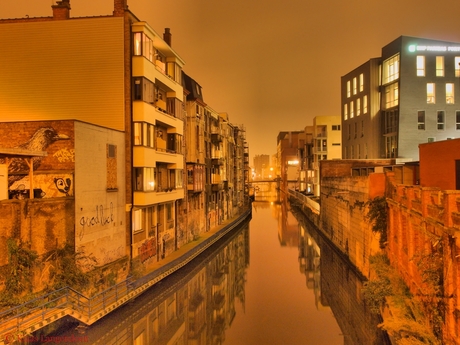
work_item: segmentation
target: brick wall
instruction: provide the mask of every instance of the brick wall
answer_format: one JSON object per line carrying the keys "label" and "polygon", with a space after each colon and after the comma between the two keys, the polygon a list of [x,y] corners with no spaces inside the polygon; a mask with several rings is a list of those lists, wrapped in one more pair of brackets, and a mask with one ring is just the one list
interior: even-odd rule
{"label": "brick wall", "polygon": [[[436,303],[444,308],[443,336],[445,343],[455,342],[460,332],[459,321],[460,314],[458,293],[460,246],[457,237],[460,233],[460,191],[441,191],[441,189],[416,186],[392,185],[388,192],[389,217],[388,234],[388,254],[391,264],[396,267],[408,286],[412,294],[428,305],[427,315],[434,313],[431,309]],[[438,292],[427,274],[437,269],[442,278],[442,283]]]}

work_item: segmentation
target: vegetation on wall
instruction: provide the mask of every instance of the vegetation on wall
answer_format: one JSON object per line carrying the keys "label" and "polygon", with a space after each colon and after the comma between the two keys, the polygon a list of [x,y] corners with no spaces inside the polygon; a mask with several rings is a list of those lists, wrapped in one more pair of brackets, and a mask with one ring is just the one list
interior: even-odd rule
{"label": "vegetation on wall", "polygon": [[94,256],[85,254],[83,250],[75,251],[73,245],[67,243],[61,248],[56,249],[52,255],[52,259],[54,259],[54,266],[50,273],[50,278],[53,282],[52,289],[58,289],[69,286],[75,289],[82,290],[88,286],[90,279],[89,274],[86,272],[90,270],[98,263]]}
{"label": "vegetation on wall", "polygon": [[387,204],[386,199],[383,195],[382,197],[377,197],[367,203],[368,207],[368,212],[365,218],[370,221],[372,225],[372,232],[380,234],[380,241],[379,239],[380,248],[385,248],[387,241]]}
{"label": "vegetation on wall", "polygon": [[386,331],[395,340],[397,344],[407,345],[426,344],[439,345],[443,342],[439,341],[440,336],[431,330],[428,326],[426,315],[422,312],[423,308],[411,295],[408,288],[398,273],[389,263],[389,261],[385,254],[378,254],[370,257],[371,269],[374,274],[374,278],[367,282],[364,286],[362,291],[365,301],[371,312],[376,313],[385,312],[385,321],[379,326]]}
{"label": "vegetation on wall", "polygon": [[6,307],[18,305],[27,301],[35,297],[34,288],[34,275],[48,263],[50,268],[49,283],[47,290],[52,291],[69,286],[75,289],[84,290],[88,285],[90,281],[90,274],[86,273],[96,265],[96,260],[92,255],[88,255],[81,251],[75,251],[73,245],[67,243],[63,247],[52,251],[46,260],[40,259],[36,251],[30,249],[30,244],[12,237],[6,240],[8,254],[7,252],[8,263],[1,270],[0,274],[2,278],[3,287],[0,293],[0,307]]}
{"label": "vegetation on wall", "polygon": [[418,296],[422,303],[427,317],[432,327],[434,332],[438,337],[442,337],[442,328],[444,321],[444,315],[446,307],[444,298],[443,277],[442,246],[437,244],[431,253],[423,255],[419,254],[413,257],[424,284],[422,295]]}
{"label": "vegetation on wall", "polygon": [[38,263],[38,255],[36,251],[30,249],[30,244],[14,238],[8,238],[6,242],[7,246],[7,250],[8,264],[2,268],[2,275],[4,278],[5,289],[0,293],[0,306],[11,306],[22,302],[24,295],[32,293],[32,285],[33,269]]}

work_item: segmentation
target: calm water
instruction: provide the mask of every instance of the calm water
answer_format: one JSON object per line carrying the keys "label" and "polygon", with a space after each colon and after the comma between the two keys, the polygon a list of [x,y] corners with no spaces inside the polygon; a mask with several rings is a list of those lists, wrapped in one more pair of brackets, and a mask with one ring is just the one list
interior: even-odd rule
{"label": "calm water", "polygon": [[[159,283],[134,301],[89,327],[84,334],[85,344],[165,344],[284,345],[309,344],[314,345],[357,344],[386,344],[376,326],[379,320],[367,313],[360,297],[361,282],[349,266],[302,217],[289,210],[289,204],[277,204],[254,202],[251,222],[228,236],[189,265]],[[59,337],[79,334],[74,323],[66,331],[53,334]]]}

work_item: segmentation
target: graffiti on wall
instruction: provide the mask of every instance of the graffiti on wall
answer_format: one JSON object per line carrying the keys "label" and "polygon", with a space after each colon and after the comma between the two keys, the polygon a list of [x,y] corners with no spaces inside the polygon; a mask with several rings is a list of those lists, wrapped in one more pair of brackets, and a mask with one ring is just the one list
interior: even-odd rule
{"label": "graffiti on wall", "polygon": [[80,240],[82,240],[84,236],[87,229],[97,226],[104,226],[113,222],[114,220],[114,212],[113,208],[114,208],[112,201],[107,209],[100,205],[95,206],[95,211],[92,215],[86,216],[81,216],[79,224],[80,224],[79,235]]}
{"label": "graffiti on wall", "polygon": [[[8,173],[8,192],[9,198],[20,199],[30,198],[30,170],[33,169],[33,198],[48,198],[73,195],[72,186],[73,175],[67,172],[74,170],[74,154],[73,141],[70,136],[64,133],[73,132],[73,123],[64,121],[58,122],[45,121],[41,122],[28,122],[22,123],[20,132],[16,131],[12,132],[18,124],[0,123],[0,137],[2,137],[2,147],[9,148],[11,152],[0,157],[0,164],[6,164]],[[62,174],[55,174],[58,170],[67,171]],[[54,181],[61,178],[64,184]],[[48,153],[43,156],[43,152]]]}
{"label": "graffiti on wall", "polygon": [[75,151],[76,150],[72,149],[63,148],[53,154],[53,157],[56,157],[59,162],[75,162]]}
{"label": "graffiti on wall", "polygon": [[[61,174],[57,176],[54,174],[45,174],[41,173],[34,176],[34,193],[33,191],[34,198],[50,198],[68,196],[73,196],[73,174]],[[30,197],[29,188],[30,190],[29,176],[27,176],[22,179],[14,183],[9,189],[9,199],[26,199]]]}
{"label": "graffiti on wall", "polygon": [[156,255],[156,239],[154,236],[153,238],[145,240],[142,244],[138,249],[139,254],[141,262],[143,263],[150,258]]}

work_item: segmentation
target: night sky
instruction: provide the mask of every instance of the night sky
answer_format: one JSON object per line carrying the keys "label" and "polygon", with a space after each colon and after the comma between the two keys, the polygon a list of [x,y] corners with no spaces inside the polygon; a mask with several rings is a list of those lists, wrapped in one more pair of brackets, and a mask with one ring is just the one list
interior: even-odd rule
{"label": "night sky", "polygon": [[[231,124],[245,124],[251,157],[257,154],[274,154],[276,150],[276,138],[279,131],[301,130],[307,125],[311,125],[314,116],[340,114],[340,77],[372,58],[380,56],[381,48],[401,35],[460,42],[460,0],[389,0],[385,1],[371,0],[332,0],[320,1],[298,0],[230,0],[128,0],[129,9],[140,19],[147,22],[161,35],[168,26],[172,34],[172,47],[187,62],[183,70],[203,87],[204,101],[217,112],[228,112]],[[52,0],[30,0],[12,1],[0,0],[0,18],[51,16]],[[112,14],[113,0],[71,0],[71,17]]]}

